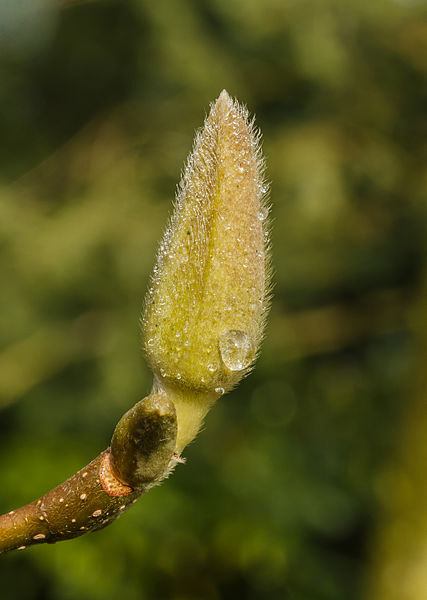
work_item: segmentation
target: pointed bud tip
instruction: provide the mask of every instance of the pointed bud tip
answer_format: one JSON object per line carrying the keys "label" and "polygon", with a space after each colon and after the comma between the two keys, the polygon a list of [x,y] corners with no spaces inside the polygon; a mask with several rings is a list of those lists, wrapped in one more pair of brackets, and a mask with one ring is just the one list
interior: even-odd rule
{"label": "pointed bud tip", "polygon": [[225,89],[223,89],[219,95],[217,99],[214,104],[217,108],[222,107],[228,109],[232,108],[233,102],[233,101],[231,97]]}
{"label": "pointed bud tip", "polygon": [[218,98],[218,100],[223,99],[231,100],[231,98],[227,91],[228,90],[223,89],[219,95]]}

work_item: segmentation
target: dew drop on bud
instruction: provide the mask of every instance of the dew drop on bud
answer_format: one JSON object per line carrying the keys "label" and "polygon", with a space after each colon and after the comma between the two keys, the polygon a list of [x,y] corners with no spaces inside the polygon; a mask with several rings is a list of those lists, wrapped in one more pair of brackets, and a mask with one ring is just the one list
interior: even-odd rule
{"label": "dew drop on bud", "polygon": [[215,388],[215,392],[221,395],[223,395],[225,391],[224,388],[220,387],[216,387],[218,388]]}
{"label": "dew drop on bud", "polygon": [[268,209],[264,207],[262,208],[261,208],[258,214],[258,217],[260,221],[264,221],[267,218],[268,214]]}
{"label": "dew drop on bud", "polygon": [[252,344],[250,338],[244,331],[238,330],[229,330],[220,336],[219,341],[219,347],[222,360],[225,366],[232,371],[239,371],[249,366],[253,358],[254,353]]}

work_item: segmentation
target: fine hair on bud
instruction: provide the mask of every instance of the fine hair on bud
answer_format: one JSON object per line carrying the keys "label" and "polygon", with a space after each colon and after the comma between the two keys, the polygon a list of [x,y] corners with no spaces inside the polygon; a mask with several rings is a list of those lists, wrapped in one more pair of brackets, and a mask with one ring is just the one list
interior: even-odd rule
{"label": "fine hair on bud", "polygon": [[190,437],[196,434],[202,418],[214,400],[237,384],[250,370],[258,353],[269,304],[270,280],[270,262],[269,258],[267,186],[264,179],[264,162],[261,151],[260,135],[247,111],[224,90],[213,104],[202,128],[197,134],[179,186],[173,214],[160,246],[142,317],[144,349],[156,378],[156,385],[173,395],[177,411],[179,438],[186,426],[182,418],[189,408],[199,407],[196,423],[191,423]]}

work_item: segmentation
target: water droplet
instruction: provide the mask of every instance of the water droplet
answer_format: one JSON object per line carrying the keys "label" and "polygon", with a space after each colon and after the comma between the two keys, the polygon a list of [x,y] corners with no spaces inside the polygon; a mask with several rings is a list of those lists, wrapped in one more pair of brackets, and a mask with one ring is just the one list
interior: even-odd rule
{"label": "water droplet", "polygon": [[238,330],[229,330],[220,336],[219,343],[219,348],[224,365],[232,371],[239,371],[247,367],[250,363],[253,357],[253,347],[250,338],[244,331]]}
{"label": "water droplet", "polygon": [[176,373],[176,377],[179,381],[182,377],[183,376],[179,373]]}
{"label": "water droplet", "polygon": [[216,387],[218,388],[215,388],[215,392],[221,395],[223,395],[225,391],[224,388],[220,387]]}
{"label": "water droplet", "polygon": [[147,344],[147,346],[152,347],[154,344],[154,340],[155,339],[152,338],[148,339]]}
{"label": "water droplet", "polygon": [[209,364],[208,366],[208,370],[212,373],[214,373],[216,370],[216,366],[213,364]]}
{"label": "water droplet", "polygon": [[268,209],[264,207],[262,208],[261,208],[258,214],[258,217],[260,221],[264,221],[267,218],[268,214]]}
{"label": "water droplet", "polygon": [[167,373],[166,373],[165,369],[161,368],[160,370],[160,374],[162,377],[166,377]]}

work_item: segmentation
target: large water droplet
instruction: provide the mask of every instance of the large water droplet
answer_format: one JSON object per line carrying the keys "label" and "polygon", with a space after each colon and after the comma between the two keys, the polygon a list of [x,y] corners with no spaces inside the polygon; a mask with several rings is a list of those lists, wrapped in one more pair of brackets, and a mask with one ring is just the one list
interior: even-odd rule
{"label": "large water droplet", "polygon": [[244,331],[238,330],[229,330],[220,336],[219,341],[219,347],[222,359],[225,366],[232,371],[239,371],[247,367],[250,363],[253,357],[253,347],[250,338]]}

